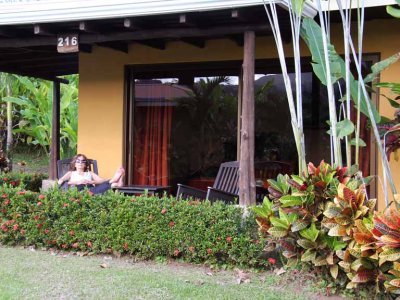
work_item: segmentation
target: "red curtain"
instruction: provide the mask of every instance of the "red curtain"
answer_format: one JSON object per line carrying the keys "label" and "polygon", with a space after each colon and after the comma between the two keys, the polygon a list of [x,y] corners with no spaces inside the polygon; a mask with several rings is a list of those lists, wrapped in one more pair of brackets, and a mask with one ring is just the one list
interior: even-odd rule
{"label": "red curtain", "polygon": [[134,166],[133,183],[139,185],[154,185],[164,186],[168,185],[169,175],[169,169],[168,154],[171,132],[172,106],[151,106],[136,107],[135,112],[134,150]]}

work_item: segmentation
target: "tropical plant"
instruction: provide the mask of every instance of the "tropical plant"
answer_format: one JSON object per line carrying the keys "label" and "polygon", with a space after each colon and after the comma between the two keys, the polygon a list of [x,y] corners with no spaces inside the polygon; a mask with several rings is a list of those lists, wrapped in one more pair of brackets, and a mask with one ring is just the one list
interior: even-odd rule
{"label": "tropical plant", "polygon": [[290,77],[287,69],[285,53],[278,19],[278,15],[275,2],[273,1],[269,1],[269,9],[264,0],[264,5],[277,47],[279,59],[281,66],[286,92],[287,98],[291,119],[291,123],[295,141],[299,162],[299,171],[302,172],[306,169],[306,157],[303,127],[302,104],[301,79],[300,48],[300,31],[301,17],[305,1],[303,0],[293,0],[289,1],[289,6],[291,9],[289,10],[292,32],[294,59],[296,78],[296,103],[294,100]]}
{"label": "tropical plant", "polygon": [[[398,18],[400,18],[400,8],[397,8],[393,6],[387,6],[387,12],[392,16]],[[400,0],[396,0],[397,4],[400,5]]]}
{"label": "tropical plant", "polygon": [[[41,146],[47,154],[51,143],[52,113],[52,100],[51,83],[47,81],[41,81],[32,79],[25,77],[14,75],[22,87],[19,92],[19,96],[9,97],[2,98],[7,102],[15,104],[19,110],[20,118],[16,128],[13,132],[25,135],[27,143]],[[60,123],[61,145],[61,154],[71,155],[76,152],[77,136],[77,118],[78,76],[67,76],[70,81],[70,85],[61,87],[61,118]]]}

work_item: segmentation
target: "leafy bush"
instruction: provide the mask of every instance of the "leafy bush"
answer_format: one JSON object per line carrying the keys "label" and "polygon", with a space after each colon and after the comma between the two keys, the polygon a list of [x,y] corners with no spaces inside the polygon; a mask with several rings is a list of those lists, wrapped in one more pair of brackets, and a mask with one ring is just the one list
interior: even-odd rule
{"label": "leafy bush", "polygon": [[372,213],[376,200],[365,200],[365,188],[363,182],[355,176],[355,170],[347,170],[347,168],[335,168],[323,162],[317,167],[310,163],[306,174],[287,176],[279,175],[277,181],[269,180],[272,201],[265,199],[262,207],[255,208],[260,229],[267,241],[267,251],[277,248],[282,250],[282,254],[287,260],[288,265],[295,265],[300,264],[327,272],[339,283],[344,284],[348,282],[347,288],[354,288],[360,283],[369,282],[375,278],[371,274],[376,266],[370,257],[373,253],[372,249],[364,245],[367,228],[371,228]]}
{"label": "leafy bush", "polygon": [[335,284],[351,289],[370,286],[374,283],[377,293],[400,294],[400,212],[394,209],[390,209],[383,213],[373,212],[377,199],[367,199],[363,182],[355,176],[355,170],[348,170],[344,168],[335,168],[322,161],[318,168],[309,163],[307,174],[287,176],[280,175],[276,181],[269,180],[271,200],[265,199],[262,206],[254,208],[260,232],[267,242],[266,250],[279,249],[287,260],[288,265],[300,265],[319,270],[323,273],[329,273],[335,280]]}
{"label": "leafy bush", "polygon": [[47,178],[47,176],[43,174],[37,173],[32,174],[28,173],[0,173],[0,185],[8,184],[14,187],[21,185],[22,185],[28,190],[36,192],[40,192],[39,191],[42,185],[42,180],[46,178]]}
{"label": "leafy bush", "polygon": [[17,245],[32,245],[98,253],[122,253],[131,254],[144,259],[155,259],[161,257],[172,257],[191,262],[223,265],[258,266],[268,263],[260,256],[263,247],[257,236],[257,227],[252,213],[244,218],[242,208],[218,203],[190,201],[178,201],[174,198],[165,197],[161,199],[149,196],[129,197],[111,191],[102,196],[95,196],[87,192],[79,192],[73,189],[63,193],[55,190],[40,194],[8,186],[3,186],[0,193],[2,197],[0,201],[0,242],[4,244]]}

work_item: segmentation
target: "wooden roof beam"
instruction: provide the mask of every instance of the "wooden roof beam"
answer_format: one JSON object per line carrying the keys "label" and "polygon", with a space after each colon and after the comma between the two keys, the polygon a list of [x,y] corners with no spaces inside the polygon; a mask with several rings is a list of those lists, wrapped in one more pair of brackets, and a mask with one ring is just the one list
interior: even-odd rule
{"label": "wooden roof beam", "polygon": [[142,28],[142,25],[138,24],[140,23],[136,21],[132,18],[125,18],[123,22],[123,25],[126,30],[138,30]]}
{"label": "wooden roof beam", "polygon": [[35,24],[33,30],[35,35],[49,36],[54,35],[54,31],[48,26],[43,24]]}
{"label": "wooden roof beam", "polygon": [[228,37],[230,38],[228,39],[230,39],[236,43],[238,45],[236,46],[243,47],[244,45],[244,36],[242,35],[232,35]]}
{"label": "wooden roof beam", "polygon": [[92,23],[90,23],[86,21],[83,21],[79,22],[79,30],[84,32],[91,33],[97,33],[101,32],[101,29],[97,26]]}
{"label": "wooden roof beam", "polygon": [[162,40],[139,40],[141,41],[136,41],[137,43],[142,44],[149,47],[160,50],[165,50],[166,48],[166,42]]}
{"label": "wooden roof beam", "polygon": [[79,52],[90,53],[92,53],[92,45],[90,44],[81,44],[80,42],[79,47]]}
{"label": "wooden roof beam", "polygon": [[192,38],[189,37],[185,38],[181,38],[182,43],[183,42],[191,45],[198,48],[205,48],[205,39],[199,38]]}
{"label": "wooden roof beam", "polygon": [[[127,31],[122,31],[98,34],[90,34],[84,33],[80,34],[80,43],[89,44],[113,41],[139,41],[157,39],[178,39],[188,37],[198,37],[211,38],[214,36],[221,36],[233,34],[241,34],[248,30],[270,34],[271,30],[268,24],[264,23],[264,24],[255,25],[249,24],[230,26],[225,26],[209,28],[184,28],[162,29],[157,29],[141,30],[133,32]],[[57,38],[54,36],[36,36],[38,37],[18,38],[0,38],[0,48],[27,47],[34,46],[57,45]]]}
{"label": "wooden roof beam", "polygon": [[193,14],[180,14],[179,17],[179,22],[181,25],[190,26],[197,26],[198,23],[196,19]]}
{"label": "wooden roof beam", "polygon": [[122,52],[124,53],[128,53],[129,51],[129,44],[124,42],[104,42],[102,43],[98,43],[97,45],[101,47],[104,47],[112,49],[116,51]]}

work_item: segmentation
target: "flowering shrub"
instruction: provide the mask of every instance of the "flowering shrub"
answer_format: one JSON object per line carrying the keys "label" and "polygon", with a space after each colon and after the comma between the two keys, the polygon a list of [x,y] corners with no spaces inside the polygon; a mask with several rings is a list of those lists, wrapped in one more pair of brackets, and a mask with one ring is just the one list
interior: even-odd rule
{"label": "flowering shrub", "polygon": [[72,190],[61,192],[54,190],[41,194],[4,185],[0,190],[0,243],[12,245],[29,245],[78,251],[86,251],[96,253],[120,253],[131,254],[144,259],[152,259],[160,256],[177,258],[190,262],[226,265],[251,266],[268,265],[267,261],[260,257],[263,247],[258,238],[257,227],[252,214],[245,218],[241,208],[225,204],[193,201],[178,201],[174,198],[162,198],[142,196],[133,198],[110,192],[100,196],[93,196],[88,193]]}
{"label": "flowering shrub", "polygon": [[26,173],[16,173],[10,172],[12,173],[0,173],[0,185],[8,184],[14,187],[18,186],[22,184],[28,190],[34,191],[37,192],[39,191],[42,185],[42,180],[46,178],[47,178],[47,176],[43,174],[36,173],[32,174]]}

